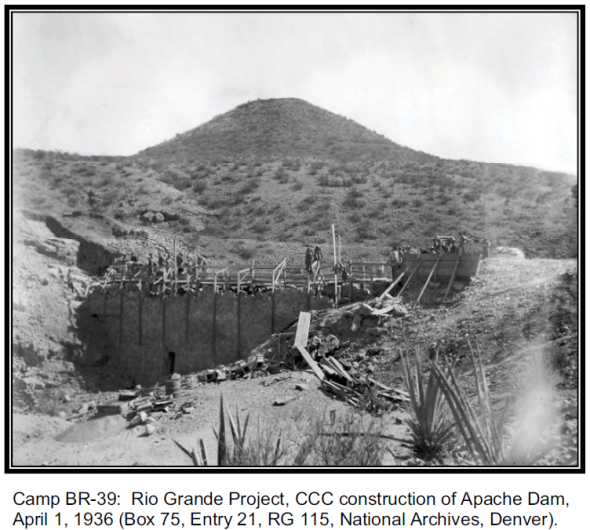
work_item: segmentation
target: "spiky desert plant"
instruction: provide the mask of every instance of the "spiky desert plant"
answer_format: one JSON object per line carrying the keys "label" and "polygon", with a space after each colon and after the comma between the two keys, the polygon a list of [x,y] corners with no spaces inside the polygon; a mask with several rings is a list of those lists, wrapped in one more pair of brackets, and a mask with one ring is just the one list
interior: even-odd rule
{"label": "spiky desert plant", "polygon": [[476,391],[479,407],[479,415],[468,400],[452,368],[447,369],[446,374],[437,363],[431,361],[431,370],[439,384],[455,420],[456,425],[464,440],[469,451],[476,462],[485,466],[500,465],[505,462],[505,450],[504,435],[508,409],[506,405],[500,415],[495,414],[480,354],[477,347],[477,354],[468,340],[470,355],[473,367]]}
{"label": "spiky desert plant", "polygon": [[203,440],[198,438],[198,444],[199,450],[191,449],[190,450],[186,448],[176,440],[173,439],[173,442],[190,458],[194,466],[208,466],[208,459]]}
{"label": "spiky desert plant", "polygon": [[414,376],[411,371],[406,353],[400,351],[406,387],[408,390],[413,417],[408,423],[412,433],[411,438],[411,445],[417,456],[426,460],[440,460],[445,446],[452,434],[452,425],[447,419],[443,411],[444,398],[439,381],[431,368],[427,381],[424,383],[421,372],[420,354],[416,351]]}

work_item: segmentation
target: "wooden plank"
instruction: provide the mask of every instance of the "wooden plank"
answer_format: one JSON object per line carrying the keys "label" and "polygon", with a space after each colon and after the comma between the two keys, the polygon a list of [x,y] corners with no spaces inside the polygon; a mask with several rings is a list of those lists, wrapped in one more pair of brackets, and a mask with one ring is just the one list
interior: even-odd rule
{"label": "wooden plank", "polygon": [[355,382],[351,375],[350,375],[338,360],[334,357],[333,357],[329,359],[329,362],[335,367],[342,377],[352,384],[356,383]]}
{"label": "wooden plank", "polygon": [[312,369],[317,377],[322,381],[323,381],[325,377],[323,372],[316,362],[312,359],[310,355],[305,348],[298,344],[295,345],[307,363]]}
{"label": "wooden plank", "polygon": [[439,255],[439,260],[437,260],[433,267],[416,301],[413,306],[413,310],[418,304],[423,294],[424,293],[429,282],[436,269],[442,255],[443,254]]}
{"label": "wooden plank", "polygon": [[462,248],[461,248],[457,256],[456,263],[452,272],[451,276],[444,294],[442,302],[444,303],[450,291],[453,282],[456,276],[457,271],[461,260]]}
{"label": "wooden plank", "polygon": [[309,312],[305,312],[301,311],[299,317],[296,335],[294,343],[295,346],[299,345],[306,348],[308,338],[311,319],[311,315]]}
{"label": "wooden plank", "polygon": [[381,301],[393,288],[401,279],[408,270],[409,266],[404,269],[404,270],[389,286],[377,299],[377,301]]}
{"label": "wooden plank", "polygon": [[398,296],[402,295],[401,294],[406,288],[409,284],[412,278],[417,271],[420,265],[421,261],[419,256],[416,261],[416,265],[412,272],[402,287],[402,289],[398,292]]}

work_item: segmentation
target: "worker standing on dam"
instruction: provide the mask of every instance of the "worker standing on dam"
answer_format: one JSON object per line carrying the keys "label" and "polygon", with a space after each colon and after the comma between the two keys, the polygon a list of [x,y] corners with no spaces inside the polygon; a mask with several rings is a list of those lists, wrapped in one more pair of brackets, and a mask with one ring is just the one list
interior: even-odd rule
{"label": "worker standing on dam", "polygon": [[310,246],[308,245],[306,249],[305,258],[305,269],[310,275],[312,271],[313,254]]}
{"label": "worker standing on dam", "polygon": [[323,255],[321,249],[318,245],[316,245],[314,251],[314,261],[319,262],[321,262]]}
{"label": "worker standing on dam", "polygon": [[398,246],[394,246],[388,257],[388,262],[391,268],[392,274],[392,279],[395,279],[396,277],[402,262],[401,254]]}

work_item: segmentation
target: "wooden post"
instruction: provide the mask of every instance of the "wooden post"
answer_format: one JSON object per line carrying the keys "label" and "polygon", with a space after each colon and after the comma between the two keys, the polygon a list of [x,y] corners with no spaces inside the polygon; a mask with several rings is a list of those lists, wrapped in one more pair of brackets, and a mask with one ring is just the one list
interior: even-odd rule
{"label": "wooden post", "polygon": [[366,270],[364,262],[362,264],[362,279],[361,288],[364,290],[366,283],[365,284],[366,276]]}
{"label": "wooden post", "polygon": [[255,283],[254,276],[255,262],[253,259],[251,262],[250,271],[251,283],[252,293],[254,288]]}
{"label": "wooden post", "polygon": [[275,272],[276,268],[272,270],[271,287],[271,291],[274,295],[275,287]]}
{"label": "wooden post", "polygon": [[336,225],[332,224],[333,247],[334,261],[334,287],[335,305],[338,306],[338,286],[336,270],[337,260],[337,249],[336,245],[335,226]]}
{"label": "wooden post", "polygon": [[216,275],[215,278],[215,287],[213,295],[213,311],[212,334],[212,352],[214,360],[216,361],[217,353],[217,349],[216,340],[217,336],[216,329],[216,325],[217,303],[217,296],[218,296],[216,284]]}
{"label": "wooden post", "polygon": [[138,310],[139,317],[138,320],[138,344],[142,346],[142,317],[143,307],[142,309],[143,303],[143,294],[142,290],[139,291]]}
{"label": "wooden post", "polygon": [[271,293],[271,334],[274,334],[275,330],[275,298],[274,283],[273,285],[273,289]]}
{"label": "wooden post", "polygon": [[186,299],[185,318],[185,344],[188,345],[189,339],[189,322],[190,304],[191,294],[188,290],[185,294]]}
{"label": "wooden post", "polygon": [[287,279],[286,270],[287,270],[286,266],[287,262],[287,258],[284,258],[283,269],[282,267],[283,279],[283,287],[287,288],[286,287],[287,285]]}
{"label": "wooden post", "polygon": [[339,233],[338,238],[338,262],[341,263],[341,236]]}
{"label": "wooden post", "polygon": [[462,254],[463,248],[460,248],[458,253],[457,255],[457,259],[454,267],[448,284],[443,297],[442,302],[444,303],[449,293],[456,275],[456,273],[458,269]]}
{"label": "wooden post", "polygon": [[353,302],[353,283],[352,266],[352,262],[353,261],[349,260],[349,269],[350,283],[349,281],[350,289],[350,302]]}
{"label": "wooden post", "polygon": [[373,265],[371,262],[370,267],[370,297],[373,297],[374,295],[374,286],[373,269]]}
{"label": "wooden post", "polygon": [[416,301],[413,306],[413,310],[417,306],[422,296],[425,291],[427,286],[437,267],[443,255],[444,254],[440,254],[433,267],[420,293]]}
{"label": "wooden post", "polygon": [[173,267],[174,289],[174,294],[176,297],[177,291],[177,260],[176,245],[176,241],[174,238],[173,243],[173,252],[174,254],[172,266]]}
{"label": "wooden post", "polygon": [[238,360],[240,358],[241,344],[241,292],[238,288],[237,297],[237,346],[237,350],[236,355]]}
{"label": "wooden post", "polygon": [[120,302],[119,323],[119,346],[123,345],[122,344],[123,324],[123,313],[124,309],[123,294],[123,290],[121,290],[120,293]]}
{"label": "wooden post", "polygon": [[166,298],[162,296],[162,323],[161,344],[163,348],[165,345],[166,335],[165,331],[166,323]]}

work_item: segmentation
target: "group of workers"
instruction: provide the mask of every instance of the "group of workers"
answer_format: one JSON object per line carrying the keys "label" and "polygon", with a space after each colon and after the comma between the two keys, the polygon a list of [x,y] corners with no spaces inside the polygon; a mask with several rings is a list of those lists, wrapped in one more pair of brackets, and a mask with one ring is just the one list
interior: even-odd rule
{"label": "group of workers", "polygon": [[165,251],[163,253],[159,251],[156,258],[152,252],[148,253],[147,263],[141,263],[135,254],[126,254],[116,257],[112,265],[107,268],[106,275],[107,279],[113,277],[118,273],[122,273],[122,279],[127,280],[136,279],[145,275],[154,280],[160,277],[169,278],[175,276],[194,275],[206,265],[206,260],[201,256],[194,258],[192,254],[185,258],[182,252],[177,253],[175,257],[171,256],[169,252]]}
{"label": "group of workers", "polygon": [[394,246],[391,251],[388,257],[388,263],[391,267],[392,273],[392,278],[396,278],[399,273],[401,265],[403,261],[403,256],[408,253],[438,254],[457,253],[464,250],[469,243],[478,243],[482,244],[481,255],[484,259],[490,257],[490,243],[488,239],[482,238],[469,238],[462,232],[460,231],[458,243],[454,236],[438,236],[433,238],[432,245],[428,248],[421,248],[413,250],[410,246]]}

